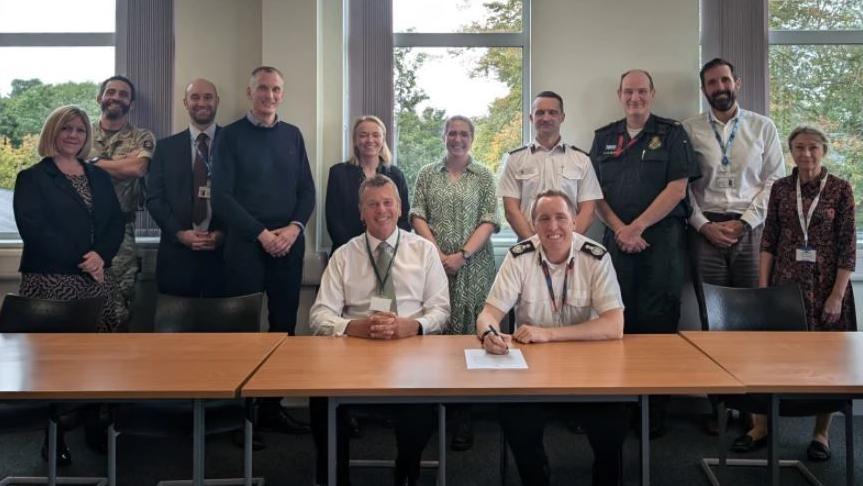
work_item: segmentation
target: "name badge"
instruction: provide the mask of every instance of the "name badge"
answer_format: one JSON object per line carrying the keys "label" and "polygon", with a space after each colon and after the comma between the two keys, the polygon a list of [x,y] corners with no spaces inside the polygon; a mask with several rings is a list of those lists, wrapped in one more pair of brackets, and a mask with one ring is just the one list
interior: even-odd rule
{"label": "name badge", "polygon": [[816,250],[811,248],[798,248],[796,251],[796,261],[800,262],[804,262],[815,263],[817,257]]}
{"label": "name badge", "polygon": [[715,184],[717,188],[722,189],[728,189],[734,187],[734,178],[731,176],[723,176],[715,178]]}
{"label": "name badge", "polygon": [[211,196],[211,188],[208,186],[202,186],[198,188],[198,192],[197,197],[204,199],[209,199]]}
{"label": "name badge", "polygon": [[374,312],[381,312],[386,313],[391,312],[392,299],[376,296],[372,296],[370,303],[370,310]]}

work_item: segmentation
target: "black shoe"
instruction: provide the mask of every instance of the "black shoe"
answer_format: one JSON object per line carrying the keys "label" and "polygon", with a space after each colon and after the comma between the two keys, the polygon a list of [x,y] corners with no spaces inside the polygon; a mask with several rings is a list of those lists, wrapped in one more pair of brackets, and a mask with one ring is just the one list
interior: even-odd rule
{"label": "black shoe", "polygon": [[[259,451],[265,449],[266,445],[262,435],[257,430],[253,430],[252,445],[252,451]],[[231,439],[234,445],[240,448],[244,448],[245,442],[245,436],[244,429],[233,431]]]}
{"label": "black shoe", "polygon": [[260,429],[270,429],[289,434],[301,434],[310,433],[311,429],[308,423],[303,422],[291,416],[282,406],[267,410],[262,408],[260,416],[257,425]]}
{"label": "black shoe", "polygon": [[469,450],[473,447],[474,438],[471,418],[469,414],[465,414],[455,421],[453,434],[450,445],[450,450],[459,452]]}
{"label": "black shoe", "polygon": [[830,448],[819,441],[815,440],[812,440],[807,448],[807,455],[809,459],[815,462],[822,462],[826,461],[830,459],[832,454],[831,453]]}
{"label": "black shoe", "polygon": [[[58,431],[57,442],[57,466],[66,466],[72,464],[71,454],[69,449],[65,442],[63,433]],[[42,458],[46,461],[48,460],[48,434],[46,432],[41,451]]]}
{"label": "black shoe", "polygon": [[735,439],[730,449],[732,452],[745,453],[750,452],[763,447],[767,444],[768,434],[759,439],[755,439],[747,433]]}

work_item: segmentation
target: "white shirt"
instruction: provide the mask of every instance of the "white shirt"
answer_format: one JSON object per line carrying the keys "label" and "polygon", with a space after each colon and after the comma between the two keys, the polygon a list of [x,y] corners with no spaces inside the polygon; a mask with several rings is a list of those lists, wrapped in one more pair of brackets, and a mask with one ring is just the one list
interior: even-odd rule
{"label": "white shirt", "polygon": [[507,197],[519,199],[521,212],[532,227],[530,213],[537,194],[552,189],[564,191],[575,203],[603,198],[602,191],[590,160],[588,156],[573,146],[567,146],[562,140],[549,151],[536,141],[526,146],[505,155],[502,161],[502,173],[498,186],[498,197]]}
{"label": "white shirt", "polygon": [[[398,229],[386,241],[394,248],[398,244],[390,275],[393,281],[396,298],[397,314],[401,317],[417,320],[422,326],[424,334],[439,334],[450,315],[450,308],[447,277],[434,245],[418,235]],[[316,300],[310,310],[310,327],[316,335],[343,335],[349,320],[366,318],[373,313],[369,310],[371,298],[377,291],[377,280],[366,246],[366,233],[352,239],[333,254],[321,278],[321,284]],[[373,253],[381,241],[368,234],[368,243]]]}
{"label": "white shirt", "polygon": [[[691,225],[698,230],[708,221],[703,212],[736,213],[753,228],[762,224],[765,218],[770,189],[774,182],[785,175],[784,159],[776,128],[772,120],[759,114],[738,108],[736,116],[724,124],[716,118],[711,110],[682,122],[690,138],[703,177],[690,183],[689,190],[693,212],[689,220]],[[738,118],[740,120],[735,139],[728,151],[730,166],[722,166],[722,152],[711,125],[715,127],[725,145]]]}
{"label": "white shirt", "polygon": [[[486,302],[500,310],[506,312],[516,306],[516,323],[548,327],[559,327],[578,324],[596,317],[603,312],[624,307],[615,271],[609,255],[601,245],[582,235],[573,232],[573,240],[569,258],[563,263],[554,265],[547,261],[537,234],[513,247],[507,254],[496,277]],[[566,304],[560,311],[555,313],[540,262],[540,257],[548,264],[556,301],[559,306],[568,259],[574,258],[574,266],[568,277]]]}
{"label": "white shirt", "polygon": [[[208,128],[202,131],[193,125],[189,126],[191,142],[191,160],[192,168],[194,169],[197,147],[197,138],[202,133],[206,134],[208,138],[208,157],[212,164],[212,157],[214,146],[214,141],[216,129],[216,124],[212,123]],[[193,229],[200,231],[208,231],[212,218],[212,211],[210,198],[207,201],[207,216],[201,223],[197,225],[193,223]],[[208,167],[208,183],[210,183],[212,175]]]}

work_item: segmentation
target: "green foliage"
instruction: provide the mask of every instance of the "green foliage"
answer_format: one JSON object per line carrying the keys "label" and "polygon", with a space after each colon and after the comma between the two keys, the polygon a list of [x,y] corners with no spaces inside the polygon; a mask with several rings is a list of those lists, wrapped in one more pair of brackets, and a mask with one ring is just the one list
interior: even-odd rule
{"label": "green foliage", "polygon": [[[786,152],[785,157],[789,168],[794,166],[784,139],[799,124],[810,124],[818,126],[826,131],[832,143],[824,164],[832,173],[849,181],[855,189],[858,225],[863,223],[863,205],[859,204],[863,196],[863,113],[860,109],[863,104],[863,47],[848,45],[789,45],[771,47],[769,55],[770,69],[770,116],[775,121]],[[863,18],[863,1],[827,1],[811,0],[777,1],[770,2],[771,13],[770,24],[772,28],[840,29],[852,25],[860,25]]]}
{"label": "green foliage", "polygon": [[0,188],[7,189],[13,189],[17,174],[21,170],[34,164],[39,161],[37,149],[38,145],[38,134],[28,134],[23,137],[20,144],[16,147],[7,141],[0,141]]}

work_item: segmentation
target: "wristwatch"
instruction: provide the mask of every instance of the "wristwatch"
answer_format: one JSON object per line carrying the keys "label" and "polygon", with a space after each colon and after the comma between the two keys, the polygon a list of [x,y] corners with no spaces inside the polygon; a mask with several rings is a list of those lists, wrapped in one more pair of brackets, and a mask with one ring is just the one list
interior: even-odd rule
{"label": "wristwatch", "polygon": [[491,328],[488,328],[480,335],[478,337],[482,345],[484,342],[484,340],[488,334],[490,334],[494,332]]}
{"label": "wristwatch", "polygon": [[85,161],[89,164],[96,164],[100,159],[99,155]]}
{"label": "wristwatch", "polygon": [[752,226],[746,221],[742,219],[739,219],[744,228],[744,232],[748,232],[752,230]]}
{"label": "wristwatch", "polygon": [[459,251],[465,260],[465,261],[469,261],[472,256],[472,253],[467,250],[463,248],[462,247]]}

